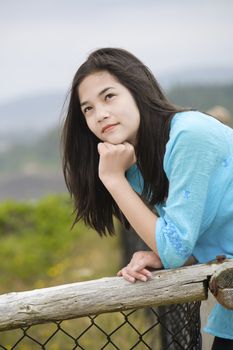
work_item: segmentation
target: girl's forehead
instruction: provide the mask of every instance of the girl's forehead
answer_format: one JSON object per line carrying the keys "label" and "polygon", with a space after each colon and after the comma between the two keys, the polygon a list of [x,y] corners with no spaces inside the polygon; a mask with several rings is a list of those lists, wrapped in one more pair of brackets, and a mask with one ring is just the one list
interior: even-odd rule
{"label": "girl's forehead", "polygon": [[83,84],[83,86],[88,85],[99,85],[107,82],[118,83],[118,81],[116,77],[109,72],[104,70],[105,71],[98,71],[90,74],[86,76],[80,84],[80,88]]}
{"label": "girl's forehead", "polygon": [[96,96],[104,89],[111,87],[115,87],[121,85],[115,76],[110,73],[107,71],[97,71],[99,72],[92,73],[86,76],[79,85],[77,89],[77,91],[80,101],[83,99],[87,99]]}

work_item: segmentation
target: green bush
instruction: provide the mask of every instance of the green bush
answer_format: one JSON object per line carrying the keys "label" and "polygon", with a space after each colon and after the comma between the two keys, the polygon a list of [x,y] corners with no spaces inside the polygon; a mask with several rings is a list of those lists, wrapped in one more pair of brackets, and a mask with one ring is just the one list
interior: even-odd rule
{"label": "green bush", "polygon": [[87,230],[82,223],[78,224],[72,231],[70,229],[73,218],[71,217],[72,209],[71,203],[67,196],[49,196],[35,203],[22,203],[10,201],[4,203],[0,205],[0,237],[1,253],[0,257],[1,267],[1,279],[5,281],[6,287],[11,284],[12,279],[21,281],[20,285],[25,283],[28,284],[52,274],[50,268],[65,258],[72,243],[76,240],[80,233]]}
{"label": "green bush", "polygon": [[74,218],[72,214],[72,205],[68,195],[54,195],[42,199],[37,202],[22,202],[8,201],[0,204],[0,243],[1,251],[0,255],[1,277],[0,293],[1,292],[29,289],[79,281],[80,280],[92,279],[113,274],[117,271],[119,264],[119,249],[117,237],[112,239],[108,238],[104,239],[100,239],[95,231],[88,228],[80,221],[71,231],[71,226]]}

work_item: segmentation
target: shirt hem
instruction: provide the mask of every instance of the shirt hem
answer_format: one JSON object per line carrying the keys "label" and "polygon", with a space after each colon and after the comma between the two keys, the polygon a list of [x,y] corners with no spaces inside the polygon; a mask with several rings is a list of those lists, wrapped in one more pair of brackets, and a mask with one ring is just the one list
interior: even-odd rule
{"label": "shirt hem", "polygon": [[229,339],[233,340],[233,336],[231,333],[231,335],[223,333],[220,332],[215,330],[208,327],[204,327],[203,331],[210,334],[214,336],[220,337],[225,339]]}

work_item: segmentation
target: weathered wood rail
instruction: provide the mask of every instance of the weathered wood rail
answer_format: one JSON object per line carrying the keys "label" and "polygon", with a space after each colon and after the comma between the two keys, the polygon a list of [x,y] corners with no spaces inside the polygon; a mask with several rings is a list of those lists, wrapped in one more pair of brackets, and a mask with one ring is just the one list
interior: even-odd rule
{"label": "weathered wood rail", "polygon": [[158,306],[168,304],[173,304],[193,301],[204,300],[208,298],[208,284],[211,280],[210,287],[218,301],[228,308],[233,309],[233,260],[225,260],[222,262],[215,262],[207,264],[202,264],[175,269],[154,271],[150,280],[147,283],[138,281],[134,285],[119,277],[113,277],[46,288],[29,291],[4,294],[0,296],[0,330],[6,330],[54,321],[63,320],[109,312],[133,309],[149,306]]}

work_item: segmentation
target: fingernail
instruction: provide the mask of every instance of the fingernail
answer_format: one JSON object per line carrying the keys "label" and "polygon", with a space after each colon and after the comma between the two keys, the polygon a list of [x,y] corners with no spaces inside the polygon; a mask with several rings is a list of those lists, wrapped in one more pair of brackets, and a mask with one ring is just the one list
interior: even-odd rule
{"label": "fingernail", "polygon": [[147,281],[147,276],[146,278],[145,276],[140,279],[145,282]]}

